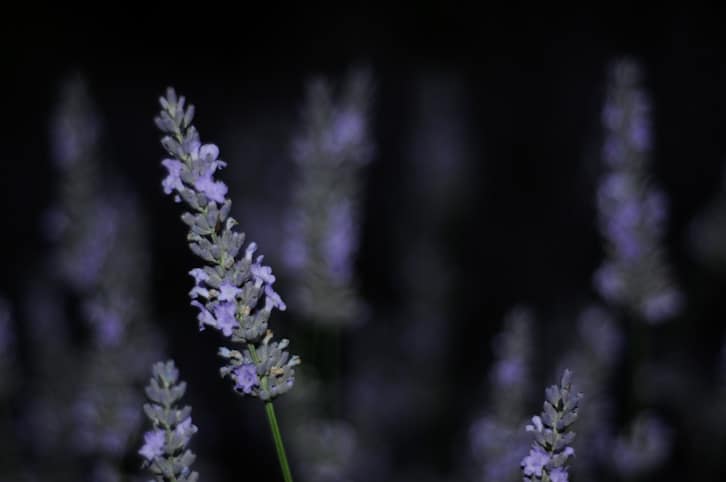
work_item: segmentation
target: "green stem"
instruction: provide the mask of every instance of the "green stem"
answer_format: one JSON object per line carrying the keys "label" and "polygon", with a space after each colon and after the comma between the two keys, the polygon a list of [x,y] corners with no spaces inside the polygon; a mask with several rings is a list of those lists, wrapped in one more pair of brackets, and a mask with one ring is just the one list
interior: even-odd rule
{"label": "green stem", "polygon": [[[272,434],[280,466],[283,476],[284,482],[293,482],[292,476],[283,443],[272,400],[267,400],[265,403],[265,409]],[[248,343],[248,349],[255,364],[259,363],[254,344]],[[268,380],[266,376],[263,376],[260,383],[262,389],[268,392]]]}
{"label": "green stem", "polygon": [[269,400],[265,402],[265,409],[275,444],[279,462],[285,482],[292,482],[292,477],[278,424],[275,413],[274,407],[272,401]]}

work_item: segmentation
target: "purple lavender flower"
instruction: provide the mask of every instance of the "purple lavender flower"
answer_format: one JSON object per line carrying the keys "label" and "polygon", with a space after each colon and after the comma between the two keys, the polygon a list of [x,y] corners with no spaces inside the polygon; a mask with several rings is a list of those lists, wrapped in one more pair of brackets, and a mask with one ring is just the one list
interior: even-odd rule
{"label": "purple lavender flower", "polygon": [[232,335],[233,331],[238,325],[237,320],[235,315],[237,307],[236,303],[228,301],[221,302],[215,306],[214,310],[215,320],[215,327],[221,331],[224,336],[229,337]]}
{"label": "purple lavender flower", "polygon": [[525,481],[533,481],[543,479],[545,475],[551,480],[554,476],[561,480],[567,480],[566,472],[568,459],[574,455],[574,450],[570,445],[576,435],[570,430],[578,415],[578,407],[582,394],[572,391],[570,370],[564,370],[559,386],[553,385],[546,389],[546,398],[541,416],[534,416],[531,424],[526,426],[526,431],[533,433],[535,439],[529,454],[522,460],[521,465]]}
{"label": "purple lavender flower", "polygon": [[550,461],[550,456],[540,446],[536,446],[531,449],[529,455],[522,460],[522,469],[525,476],[531,476],[542,477],[542,473],[545,467]]}
{"label": "purple lavender flower", "polygon": [[253,387],[259,384],[259,380],[255,366],[251,364],[246,364],[237,368],[233,371],[236,381],[235,388],[246,394],[251,394]]}
{"label": "purple lavender flower", "polygon": [[178,191],[184,188],[182,183],[181,176],[183,165],[180,161],[172,159],[164,159],[161,164],[168,169],[168,176],[163,180],[162,184],[165,194],[171,194],[174,190]]}
{"label": "purple lavender flower", "polygon": [[143,446],[138,452],[144,459],[144,467],[148,468],[157,481],[178,481],[197,482],[198,474],[190,469],[196,457],[188,447],[192,437],[197,431],[197,427],[192,424],[190,406],[179,408],[177,404],[184,394],[186,387],[184,382],[179,381],[179,373],[173,361],[159,362],[152,367],[152,377],[146,389],[147,395],[151,402],[144,405],[144,411],[154,427],[145,433]]}
{"label": "purple lavender flower", "polygon": [[226,281],[221,284],[220,289],[220,293],[218,299],[223,302],[234,302],[237,295],[238,295],[243,291]]}
{"label": "purple lavender flower", "polygon": [[682,310],[683,296],[674,284],[661,247],[667,211],[665,195],[648,180],[649,157],[652,142],[649,101],[640,86],[640,71],[636,64],[628,60],[622,60],[614,64],[608,97],[603,113],[603,124],[606,135],[603,150],[603,158],[608,169],[598,190],[597,201],[600,229],[608,245],[609,257],[595,274],[593,280],[595,287],[607,301],[624,306],[650,323],[658,323],[675,316]]}
{"label": "purple lavender flower", "polygon": [[568,472],[561,468],[555,468],[550,472],[549,476],[551,482],[568,482]]}
{"label": "purple lavender flower", "polygon": [[144,434],[144,444],[139,451],[140,454],[149,461],[152,461],[163,454],[165,441],[165,434],[164,430],[158,429],[154,429]]}
{"label": "purple lavender flower", "polygon": [[286,305],[272,287],[276,279],[270,267],[262,265],[263,255],[252,260],[258,246],[253,242],[248,243],[243,256],[239,256],[246,237],[233,229],[237,223],[229,214],[232,203],[227,197],[228,186],[214,178],[215,171],[226,166],[225,162],[219,159],[220,150],[215,144],[202,144],[198,132],[192,124],[194,112],[193,106],[185,106],[185,97],[177,97],[173,89],[169,88],[165,97],[160,97],[161,111],[155,122],[164,134],[161,144],[172,158],[161,161],[169,173],[161,184],[166,194],[175,193],[191,210],[182,214],[182,219],[189,227],[190,249],[207,263],[203,268],[192,269],[189,273],[196,281],[190,293],[191,305],[199,309],[198,318],[200,329],[210,325],[233,342],[242,344],[243,352],[221,348],[220,353],[229,363],[220,370],[222,375],[233,379],[236,388],[239,384],[238,368],[249,365],[264,370],[258,385],[243,384],[242,392],[267,400],[284,393],[292,387],[294,379],[294,367],[300,363],[298,356],[291,357],[284,349],[289,344],[287,340],[271,343],[272,334],[266,325],[273,308],[284,310]]}
{"label": "purple lavender flower", "polygon": [[615,424],[614,402],[610,387],[614,381],[616,366],[624,347],[624,338],[613,316],[605,309],[596,305],[586,307],[579,315],[577,321],[577,338],[574,342],[572,350],[563,358],[560,367],[569,366],[580,374],[579,388],[588,394],[587,410],[578,417],[578,439],[582,447],[588,447],[573,461],[573,469],[579,478],[593,479],[611,465],[610,456]]}
{"label": "purple lavender flower", "polygon": [[534,321],[532,310],[524,306],[518,306],[511,310],[505,318],[503,330],[495,336],[493,343],[495,359],[490,375],[489,394],[491,392],[488,411],[474,422],[469,431],[470,447],[476,461],[476,479],[486,482],[503,482],[521,480],[521,474],[518,469],[518,465],[530,442],[530,438],[520,429],[526,416],[525,405],[529,391],[530,370],[532,347],[532,332]]}

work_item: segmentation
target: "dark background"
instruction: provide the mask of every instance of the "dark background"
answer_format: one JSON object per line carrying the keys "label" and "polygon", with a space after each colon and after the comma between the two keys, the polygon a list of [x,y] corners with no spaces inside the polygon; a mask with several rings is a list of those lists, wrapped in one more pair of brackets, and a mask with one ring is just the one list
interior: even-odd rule
{"label": "dark background", "polygon": [[[220,400],[218,427],[235,410],[262,411],[252,400],[238,401],[217,378],[214,335],[197,335],[186,299],[189,282],[185,273],[196,262],[187,249],[177,207],[162,195],[159,137],[152,123],[160,93],[171,84],[197,106],[197,125],[204,139],[219,143],[233,179],[244,179],[248,172],[269,180],[277,174],[263,163],[284,161],[310,76],[321,74],[339,78],[354,62],[370,65],[376,79],[373,126],[377,153],[368,171],[360,254],[357,264],[362,293],[378,314],[404,303],[394,272],[410,232],[400,228],[401,218],[413,226],[425,225],[427,213],[408,195],[411,164],[404,161],[415,120],[415,97],[410,89],[420,77],[432,74],[455,78],[466,94],[467,129],[477,156],[455,209],[438,236],[456,275],[451,317],[456,321],[448,342],[450,408],[419,435],[436,434],[437,444],[401,440],[395,456],[410,461],[425,457],[437,470],[447,473],[455,462],[453,445],[464,421],[450,415],[471,413],[479,401],[462,383],[487,369],[490,341],[506,311],[521,300],[533,305],[545,330],[547,320],[569,316],[587,300],[596,297],[589,282],[603,255],[592,203],[607,63],[623,54],[641,61],[654,107],[653,175],[672,199],[667,243],[671,262],[688,298],[689,310],[676,321],[653,330],[658,357],[683,360],[705,379],[714,369],[723,336],[725,274],[696,263],[687,253],[685,236],[689,222],[719,192],[726,142],[726,62],[722,18],[715,11],[665,10],[638,12],[611,10],[580,15],[500,14],[467,10],[440,3],[379,12],[298,9],[281,13],[227,12],[204,6],[174,8],[163,14],[109,12],[94,18],[67,10],[37,13],[21,21],[7,15],[2,36],[3,147],[0,175],[3,215],[0,290],[12,300],[22,300],[30,260],[42,258],[46,248],[37,221],[54,197],[54,176],[48,141],[49,118],[57,102],[59,84],[69,73],[80,72],[86,77],[104,122],[104,150],[142,201],[151,227],[152,285],[155,313],[191,386],[200,386],[206,400]],[[252,451],[245,472],[253,473],[276,464],[263,424],[258,432],[239,437],[232,426],[209,447],[197,446],[196,452],[216,452],[233,473],[235,462]],[[270,134],[269,146],[249,160],[231,158],[236,147],[233,130],[259,130]],[[283,199],[288,180],[281,178],[279,190],[273,182],[260,183],[259,192],[231,192],[237,205]],[[695,453],[683,452],[661,477],[675,480],[698,473]],[[291,314],[275,315],[281,334],[289,336]],[[343,347],[354,345],[357,334],[344,334]],[[217,403],[190,397],[207,411]],[[242,229],[255,235],[241,216]],[[544,349],[554,357],[556,346]]]}

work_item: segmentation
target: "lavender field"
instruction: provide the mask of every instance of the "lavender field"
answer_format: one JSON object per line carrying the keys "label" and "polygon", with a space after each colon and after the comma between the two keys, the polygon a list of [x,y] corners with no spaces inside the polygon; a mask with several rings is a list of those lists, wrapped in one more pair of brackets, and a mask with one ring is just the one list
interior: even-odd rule
{"label": "lavender field", "polygon": [[558,19],[481,17],[451,7],[422,5],[413,17],[394,10],[382,18],[369,12],[306,12],[225,20],[203,8],[191,23],[121,13],[90,23],[70,12],[6,29],[4,143],[0,172],[4,217],[0,305],[0,481],[89,481],[93,482],[277,480],[306,482],[709,481],[726,477],[726,80],[726,37],[715,12],[660,12],[658,16],[605,19],[593,14]]}

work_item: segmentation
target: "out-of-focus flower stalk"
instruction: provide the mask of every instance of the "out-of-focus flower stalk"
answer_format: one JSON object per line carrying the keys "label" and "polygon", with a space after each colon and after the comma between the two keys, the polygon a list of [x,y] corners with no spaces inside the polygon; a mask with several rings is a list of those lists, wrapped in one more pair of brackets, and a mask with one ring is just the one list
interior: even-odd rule
{"label": "out-of-focus flower stalk", "polygon": [[289,235],[286,244],[286,263],[298,280],[296,298],[303,315],[312,323],[322,326],[347,326],[360,321],[362,304],[357,295],[354,276],[354,259],[358,249],[362,176],[363,168],[370,162],[373,152],[369,122],[373,86],[370,72],[360,69],[350,73],[339,96],[334,95],[331,85],[323,78],[317,78],[309,84],[303,114],[303,125],[293,144],[293,159],[299,168],[292,206],[288,221]]}
{"label": "out-of-focus flower stalk", "polygon": [[656,187],[649,177],[650,158],[652,145],[651,104],[641,84],[641,69],[633,61],[625,59],[615,62],[612,68],[606,102],[602,116],[605,137],[602,154],[606,169],[598,190],[597,199],[600,229],[607,243],[608,259],[595,273],[594,282],[597,289],[607,301],[623,306],[649,323],[659,323],[678,315],[682,310],[683,296],[673,281],[662,244],[667,216],[667,199],[665,193]]}

